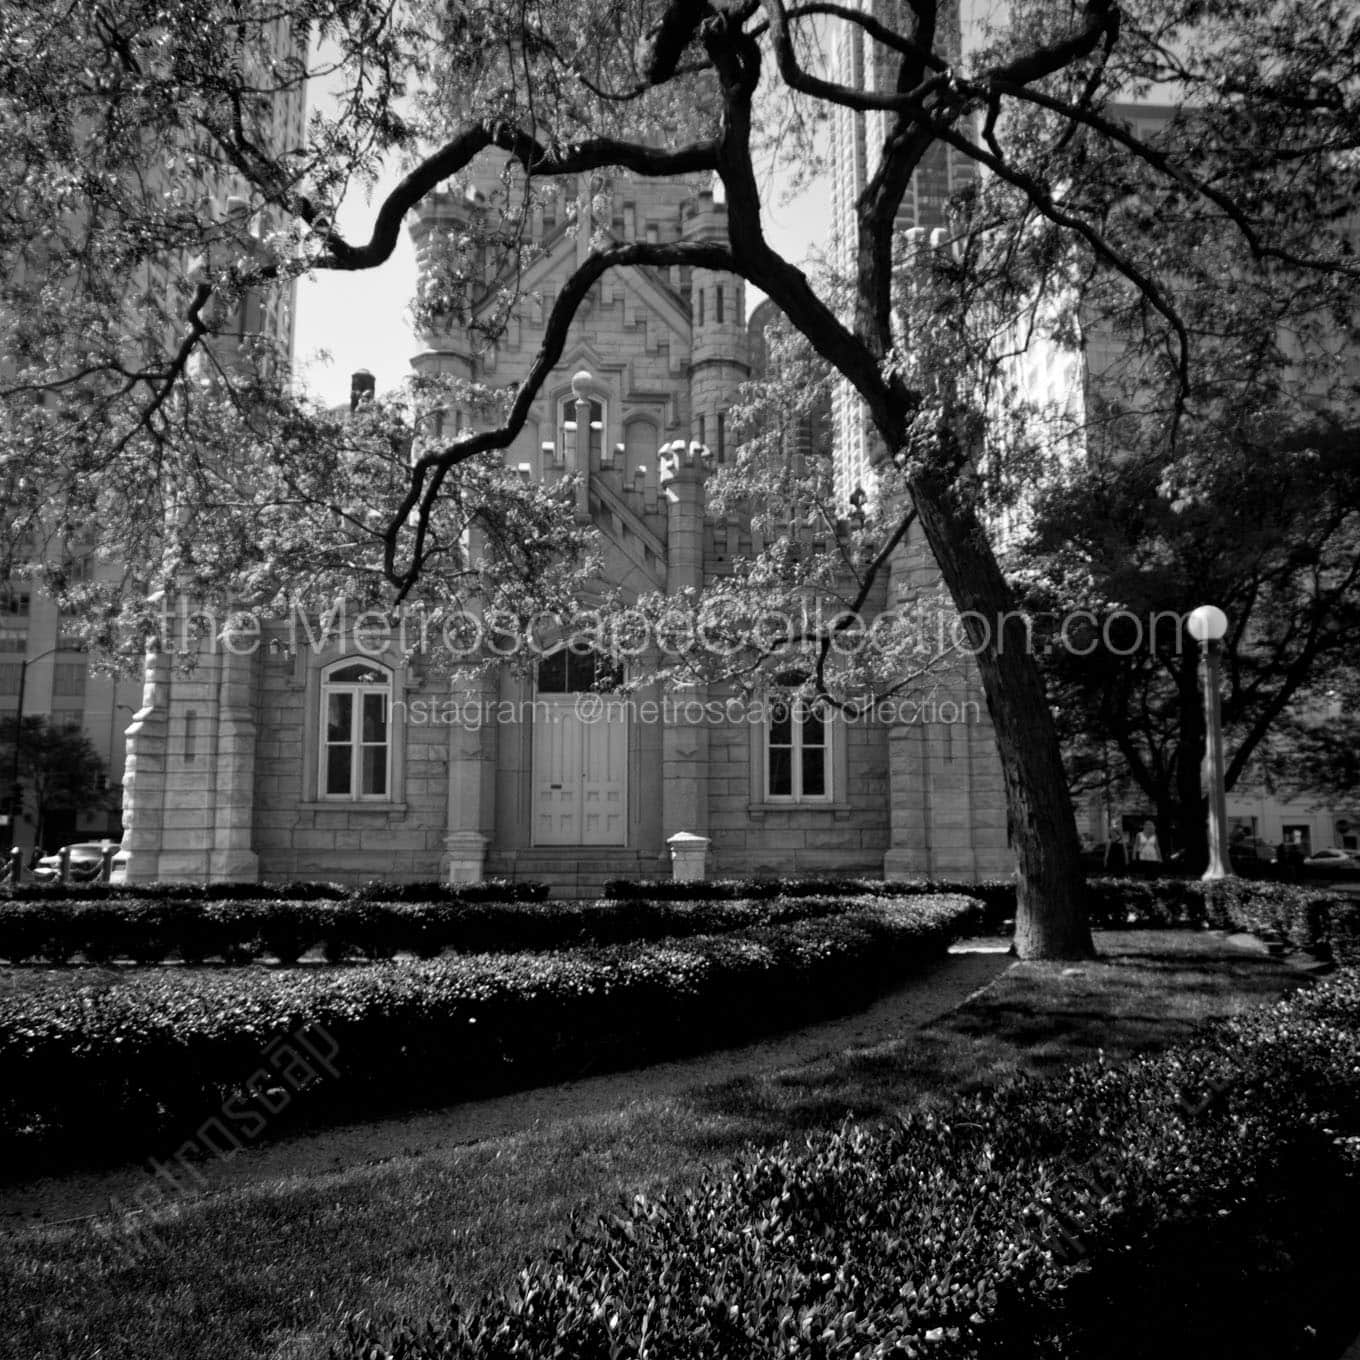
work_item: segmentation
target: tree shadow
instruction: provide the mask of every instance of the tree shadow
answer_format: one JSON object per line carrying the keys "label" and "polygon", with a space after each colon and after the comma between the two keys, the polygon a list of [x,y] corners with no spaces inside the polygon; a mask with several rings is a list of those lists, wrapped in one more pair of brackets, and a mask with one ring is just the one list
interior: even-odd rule
{"label": "tree shadow", "polygon": [[1081,965],[1021,964],[1003,974],[970,1000],[933,1023],[872,1047],[852,1048],[792,1068],[703,1086],[685,1094],[702,1126],[723,1128],[722,1150],[735,1153],[744,1144],[800,1139],[817,1128],[835,1127],[848,1115],[873,1122],[960,1093],[978,1093],[1023,1076],[1041,1076],[1097,1057],[1116,1062],[1161,1050],[1189,1037],[1209,1022],[1276,999],[1306,982],[1279,960],[1237,952],[1213,936],[1179,939],[1167,954],[1145,939]]}

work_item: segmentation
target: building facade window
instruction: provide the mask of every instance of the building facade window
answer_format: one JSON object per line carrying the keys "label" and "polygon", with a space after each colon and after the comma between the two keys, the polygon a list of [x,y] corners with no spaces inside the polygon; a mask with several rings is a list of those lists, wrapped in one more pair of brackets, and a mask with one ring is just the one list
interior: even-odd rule
{"label": "building facade window", "polygon": [[723,462],[725,458],[725,412],[718,412],[716,416],[716,457],[718,462]]}
{"label": "building facade window", "polygon": [[30,611],[31,601],[31,593],[27,591],[21,591],[9,586],[0,586],[0,613],[6,614],[17,617],[27,617]]}
{"label": "building facade window", "polygon": [[10,694],[17,695],[19,691],[22,672],[22,663],[2,663],[0,667],[0,694]]}
{"label": "building facade window", "polygon": [[725,294],[723,285],[719,284],[715,286],[715,323],[722,324],[725,318]]}
{"label": "building facade window", "polygon": [[770,802],[821,803],[832,801],[830,748],[831,734],[826,709],[807,701],[781,699],[771,703],[765,727],[764,755],[765,799]]}
{"label": "building facade window", "polygon": [[696,289],[697,309],[697,324],[701,326],[705,324],[705,290],[701,287]]}
{"label": "building facade window", "polygon": [[320,798],[347,801],[390,798],[391,775],[391,725],[393,673],[385,667],[372,661],[349,660],[334,663],[323,672],[320,695],[321,701],[320,765],[318,787]]}
{"label": "building facade window", "polygon": [[82,697],[85,692],[87,669],[86,664],[79,662],[56,662],[53,667],[52,694],[56,696],[69,697]]}

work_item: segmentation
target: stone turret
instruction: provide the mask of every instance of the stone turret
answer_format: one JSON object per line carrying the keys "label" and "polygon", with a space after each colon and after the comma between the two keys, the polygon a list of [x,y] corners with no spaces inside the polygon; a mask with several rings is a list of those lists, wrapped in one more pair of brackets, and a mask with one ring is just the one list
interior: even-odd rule
{"label": "stone turret", "polygon": [[[745,316],[744,280],[730,272],[696,268],[692,274],[690,300],[692,332],[690,374],[691,430],[697,441],[711,449],[717,462],[725,462],[731,455],[728,436],[728,410],[736,403],[738,386],[750,376]],[[681,210],[682,240],[728,242],[726,203],[716,202],[711,190],[701,190]]]}
{"label": "stone turret", "polygon": [[[470,187],[464,191],[432,194],[422,201],[410,228],[423,285],[439,274],[434,262],[446,241],[470,234],[480,227],[485,211],[485,201],[480,191]],[[477,376],[475,355],[468,325],[468,309],[465,305],[448,314],[443,324],[422,328],[420,335],[422,350],[412,358],[412,366],[419,376],[471,380]],[[469,262],[474,272],[467,279],[469,294],[463,301],[468,305],[482,281],[475,273],[479,254],[473,251]]]}
{"label": "stone turret", "polygon": [[667,506],[667,589],[670,594],[702,589],[704,582],[704,528],[705,506],[704,482],[712,460],[711,451],[695,442],[676,440],[659,452],[659,481]]}

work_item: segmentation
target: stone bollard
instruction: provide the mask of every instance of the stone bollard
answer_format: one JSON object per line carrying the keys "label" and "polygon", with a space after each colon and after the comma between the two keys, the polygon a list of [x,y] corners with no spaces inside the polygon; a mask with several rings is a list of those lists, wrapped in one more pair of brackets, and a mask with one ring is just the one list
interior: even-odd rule
{"label": "stone bollard", "polygon": [[680,831],[667,840],[671,856],[673,882],[693,882],[705,880],[706,875],[706,861],[710,842],[708,838]]}

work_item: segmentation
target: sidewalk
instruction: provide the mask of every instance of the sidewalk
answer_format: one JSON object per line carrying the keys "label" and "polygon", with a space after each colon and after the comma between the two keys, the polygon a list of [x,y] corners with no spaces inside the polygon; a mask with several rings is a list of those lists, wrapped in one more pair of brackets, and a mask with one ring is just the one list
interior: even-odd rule
{"label": "sidewalk", "polygon": [[[776,1073],[849,1049],[869,1048],[927,1024],[963,1003],[1010,967],[1009,940],[960,941],[938,965],[914,976],[865,1010],[749,1044],[637,1069],[611,1073],[427,1112],[335,1127],[293,1137],[197,1165],[202,1178],[193,1194],[179,1196],[182,1203],[301,1175],[318,1182],[363,1166],[418,1158],[443,1149],[470,1145],[628,1103],[639,1097],[676,1093],[753,1074]],[[110,1203],[130,1205],[152,1174],[144,1163],[48,1179],[0,1191],[0,1232],[80,1221],[108,1214]]]}

